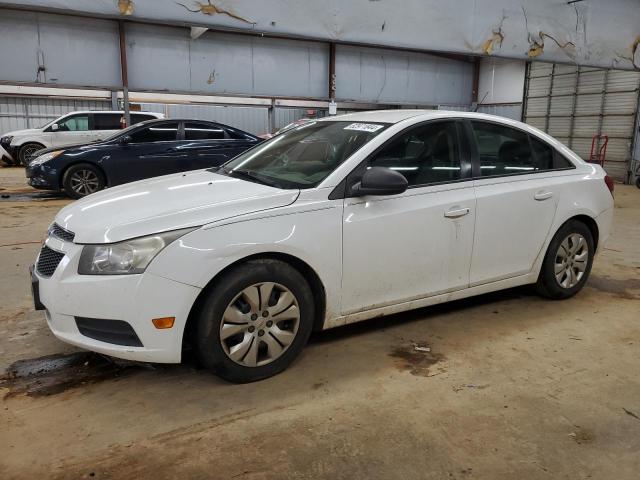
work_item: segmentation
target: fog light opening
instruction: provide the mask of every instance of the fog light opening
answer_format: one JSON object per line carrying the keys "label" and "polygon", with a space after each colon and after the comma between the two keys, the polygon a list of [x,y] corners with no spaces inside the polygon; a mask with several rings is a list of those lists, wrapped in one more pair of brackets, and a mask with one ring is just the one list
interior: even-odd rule
{"label": "fog light opening", "polygon": [[152,320],[153,325],[158,329],[168,329],[173,327],[175,321],[175,317],[163,317],[161,318],[156,318]]}

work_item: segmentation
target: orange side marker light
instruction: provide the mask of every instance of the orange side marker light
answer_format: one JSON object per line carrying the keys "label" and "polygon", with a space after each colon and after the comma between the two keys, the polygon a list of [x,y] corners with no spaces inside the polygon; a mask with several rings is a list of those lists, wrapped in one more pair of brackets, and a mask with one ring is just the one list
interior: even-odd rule
{"label": "orange side marker light", "polygon": [[175,321],[175,317],[163,317],[161,318],[156,318],[152,320],[153,325],[158,329],[168,329],[173,327]]}

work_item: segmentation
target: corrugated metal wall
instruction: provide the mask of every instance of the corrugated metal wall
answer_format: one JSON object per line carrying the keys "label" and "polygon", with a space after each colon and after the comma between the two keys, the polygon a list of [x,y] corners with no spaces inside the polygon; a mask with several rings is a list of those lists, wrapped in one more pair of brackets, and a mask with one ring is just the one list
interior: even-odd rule
{"label": "corrugated metal wall", "polygon": [[598,69],[546,63],[532,63],[528,71],[525,110],[525,121],[559,139],[585,159],[589,159],[593,134],[608,135],[609,140],[606,152],[605,170],[618,181],[627,181],[630,167],[636,112],[640,87],[640,72]]}
{"label": "corrugated metal wall", "polygon": [[110,109],[111,105],[109,101],[102,101],[75,99],[24,97],[0,96],[0,134],[14,130],[39,127],[64,114],[76,110],[101,110]]}

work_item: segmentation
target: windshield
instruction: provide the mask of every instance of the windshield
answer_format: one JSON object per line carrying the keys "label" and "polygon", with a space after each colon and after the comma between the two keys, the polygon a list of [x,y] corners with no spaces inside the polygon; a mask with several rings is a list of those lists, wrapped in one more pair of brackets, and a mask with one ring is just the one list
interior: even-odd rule
{"label": "windshield", "polygon": [[362,123],[346,121],[314,121],[288,130],[244,153],[224,165],[223,170],[225,174],[285,189],[303,189],[315,187],[342,163],[364,145],[384,130],[389,125],[381,123]]}

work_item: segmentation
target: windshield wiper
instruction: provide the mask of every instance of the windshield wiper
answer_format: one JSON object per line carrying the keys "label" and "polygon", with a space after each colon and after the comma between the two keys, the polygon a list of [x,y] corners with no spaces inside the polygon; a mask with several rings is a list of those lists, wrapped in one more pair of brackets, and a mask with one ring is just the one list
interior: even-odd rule
{"label": "windshield wiper", "polygon": [[258,174],[254,172],[246,170],[237,170],[237,169],[229,171],[222,169],[230,176],[240,178],[258,183],[272,187],[279,188],[277,184],[273,182],[268,181]]}

